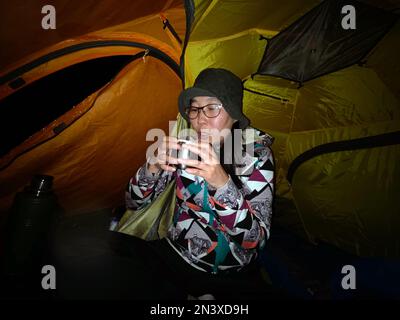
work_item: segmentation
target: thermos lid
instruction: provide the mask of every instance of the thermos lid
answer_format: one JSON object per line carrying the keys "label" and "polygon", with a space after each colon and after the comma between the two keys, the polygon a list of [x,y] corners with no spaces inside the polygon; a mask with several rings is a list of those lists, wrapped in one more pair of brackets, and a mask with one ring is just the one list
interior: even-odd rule
{"label": "thermos lid", "polygon": [[41,192],[47,192],[51,191],[53,183],[53,177],[48,175],[37,174],[32,178],[30,186],[32,190],[38,191]]}

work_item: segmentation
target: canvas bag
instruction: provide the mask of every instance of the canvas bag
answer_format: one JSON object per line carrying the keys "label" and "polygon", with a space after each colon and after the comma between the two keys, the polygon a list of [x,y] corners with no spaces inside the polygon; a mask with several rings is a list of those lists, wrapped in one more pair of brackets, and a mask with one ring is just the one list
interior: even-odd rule
{"label": "canvas bag", "polygon": [[[161,239],[166,237],[169,228],[173,222],[176,200],[176,183],[175,179],[169,183],[161,194],[149,204],[138,210],[134,210],[128,209],[123,216],[118,224],[116,231],[131,235],[148,241]],[[187,123],[178,113],[177,121],[172,131],[171,135],[177,137],[180,131],[187,128]]]}
{"label": "canvas bag", "polygon": [[175,206],[176,184],[175,179],[168,184],[163,192],[154,200],[149,204],[138,210],[134,210],[128,209],[123,216],[118,224],[117,231],[137,237],[147,241],[156,240],[166,237],[168,230],[172,223],[174,214]]}

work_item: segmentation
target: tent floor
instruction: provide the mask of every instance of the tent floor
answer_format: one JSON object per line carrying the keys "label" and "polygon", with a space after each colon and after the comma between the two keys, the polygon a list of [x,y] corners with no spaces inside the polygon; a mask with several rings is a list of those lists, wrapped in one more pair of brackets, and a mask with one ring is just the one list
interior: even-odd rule
{"label": "tent floor", "polygon": [[[400,278],[397,274],[400,267],[400,261],[392,261],[376,258],[360,258],[346,253],[332,246],[325,244],[313,245],[283,228],[275,224],[271,231],[271,237],[259,258],[262,273],[275,287],[287,293],[289,297],[301,299],[375,299],[400,297]],[[108,230],[112,216],[110,210],[101,210],[93,213],[67,217],[62,219],[57,228],[56,243],[53,242],[67,259],[74,259],[77,265],[84,262],[90,255],[95,255],[105,244],[98,240]],[[5,283],[0,290],[1,298],[12,299],[57,299],[56,290],[48,290],[38,289],[41,280],[44,275],[36,269],[36,276],[29,276],[29,279],[12,279],[5,276]],[[357,285],[355,290],[344,290],[341,285],[346,273],[342,274],[342,268],[346,265],[353,265],[357,273],[356,281]],[[130,261],[128,259],[115,270],[120,273],[129,272]],[[52,263],[51,255],[46,255],[43,259],[42,265]],[[63,242],[68,242],[68,246],[62,246]],[[122,289],[120,298],[124,298]],[[51,252],[50,248],[45,252]]]}

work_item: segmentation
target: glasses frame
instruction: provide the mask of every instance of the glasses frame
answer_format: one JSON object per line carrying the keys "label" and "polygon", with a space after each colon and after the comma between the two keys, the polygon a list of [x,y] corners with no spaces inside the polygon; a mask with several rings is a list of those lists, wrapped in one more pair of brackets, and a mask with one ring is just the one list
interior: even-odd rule
{"label": "glasses frame", "polygon": [[[223,106],[221,103],[212,103],[205,105],[202,107],[193,107],[191,106],[186,108],[185,112],[189,118],[190,119],[192,120],[197,119],[200,113],[199,114],[200,109],[206,117],[209,118],[215,118],[219,116],[221,112],[221,110]],[[212,105],[218,106],[218,111],[219,111],[217,115],[212,117],[207,116],[207,115],[204,109],[205,108],[209,106]],[[190,118],[189,112],[191,108],[195,108],[197,111],[196,117],[192,118],[191,116]]]}

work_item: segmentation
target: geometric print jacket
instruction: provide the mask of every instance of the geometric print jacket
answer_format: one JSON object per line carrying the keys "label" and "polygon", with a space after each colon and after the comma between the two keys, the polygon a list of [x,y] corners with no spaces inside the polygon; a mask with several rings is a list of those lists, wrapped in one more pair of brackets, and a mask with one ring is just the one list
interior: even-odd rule
{"label": "geometric print jacket", "polygon": [[[223,273],[229,270],[238,271],[251,262],[257,257],[257,251],[264,246],[265,241],[269,238],[274,188],[274,159],[270,147],[273,141],[271,136],[252,127],[248,127],[242,135],[242,161],[239,169],[235,167],[235,174],[241,182],[241,186],[237,186],[230,176],[228,182],[223,186],[217,189],[212,188],[202,177],[189,174],[185,171],[179,169],[174,172],[163,171],[155,175],[147,171],[146,162],[130,180],[126,190],[126,208],[136,210],[148,204],[159,195],[172,180],[176,178],[176,202],[174,220],[168,232],[167,241],[183,259],[196,269],[214,274]],[[245,151],[251,149],[250,153]]]}

